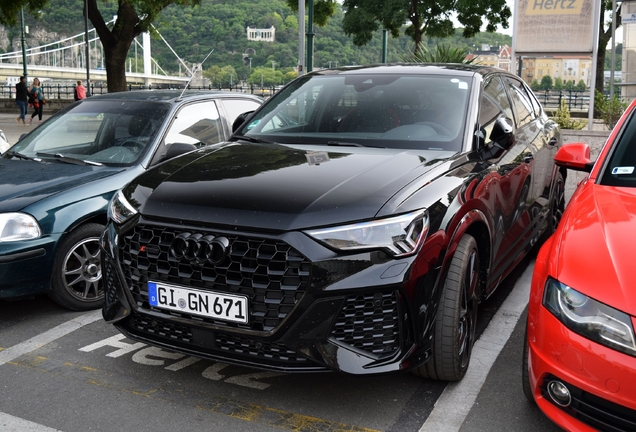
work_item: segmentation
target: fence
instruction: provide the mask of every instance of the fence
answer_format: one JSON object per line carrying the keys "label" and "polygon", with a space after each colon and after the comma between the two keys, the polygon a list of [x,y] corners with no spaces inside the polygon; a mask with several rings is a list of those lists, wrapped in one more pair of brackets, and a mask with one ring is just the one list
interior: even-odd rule
{"label": "fence", "polygon": [[584,91],[584,92],[572,90],[553,90],[547,91],[545,90],[533,91],[545,109],[559,109],[563,98],[571,111],[573,110],[586,111],[589,109],[589,91]]}
{"label": "fence", "polygon": [[[188,86],[189,90],[220,90],[252,94],[265,97],[269,97],[281,88],[281,86],[265,86],[263,87],[251,85],[237,85],[227,88],[208,86]],[[61,84],[53,85],[42,84],[43,95],[48,99],[59,99],[74,100],[74,95],[75,85],[65,85]],[[140,90],[165,89],[182,90],[183,87],[160,85],[153,86],[129,85],[127,90],[132,91]],[[11,99],[15,98],[15,86],[0,86],[0,98],[4,98]],[[99,95],[108,93],[106,85],[102,83],[90,85],[90,95]]]}

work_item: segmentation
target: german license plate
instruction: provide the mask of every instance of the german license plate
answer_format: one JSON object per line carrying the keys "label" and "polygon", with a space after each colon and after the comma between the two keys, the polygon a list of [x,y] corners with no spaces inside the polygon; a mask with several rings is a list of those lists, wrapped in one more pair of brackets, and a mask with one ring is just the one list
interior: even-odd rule
{"label": "german license plate", "polygon": [[248,297],[181,287],[155,282],[148,282],[148,286],[149,304],[158,308],[181,312],[221,320],[233,322],[244,323],[248,323]]}

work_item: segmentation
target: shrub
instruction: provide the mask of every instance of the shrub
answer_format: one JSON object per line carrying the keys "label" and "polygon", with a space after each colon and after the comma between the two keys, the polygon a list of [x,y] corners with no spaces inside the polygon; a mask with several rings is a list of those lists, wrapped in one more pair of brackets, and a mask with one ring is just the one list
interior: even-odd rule
{"label": "shrub", "polygon": [[596,90],[595,95],[595,109],[604,123],[610,130],[613,129],[616,124],[627,107],[627,103],[620,100],[616,94],[611,98]]}
{"label": "shrub", "polygon": [[561,100],[560,106],[557,110],[553,119],[557,123],[561,129],[566,129],[581,130],[586,126],[587,122],[582,120],[575,120],[571,118],[570,112],[567,103],[563,97]]}

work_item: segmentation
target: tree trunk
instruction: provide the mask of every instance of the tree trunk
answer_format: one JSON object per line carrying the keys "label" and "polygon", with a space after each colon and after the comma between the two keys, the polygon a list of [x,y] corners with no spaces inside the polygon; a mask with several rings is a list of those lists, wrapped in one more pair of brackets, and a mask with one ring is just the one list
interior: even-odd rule
{"label": "tree trunk", "polygon": [[96,3],[96,0],[88,0],[88,17],[94,26],[103,46],[104,50],[108,92],[118,92],[127,90],[126,75],[126,59],[128,51],[135,37],[142,33],[139,24],[139,18],[132,4],[127,0],[119,0],[119,5],[116,22],[111,30],[106,25]]}

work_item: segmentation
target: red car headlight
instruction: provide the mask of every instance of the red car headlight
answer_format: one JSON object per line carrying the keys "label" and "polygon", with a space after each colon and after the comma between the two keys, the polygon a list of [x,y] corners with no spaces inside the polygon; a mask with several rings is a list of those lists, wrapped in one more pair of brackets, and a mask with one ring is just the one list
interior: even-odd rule
{"label": "red car headlight", "polygon": [[552,278],[548,278],[544,292],[543,305],[568,328],[584,337],[621,352],[636,357],[636,339],[629,315],[595,300]]}

